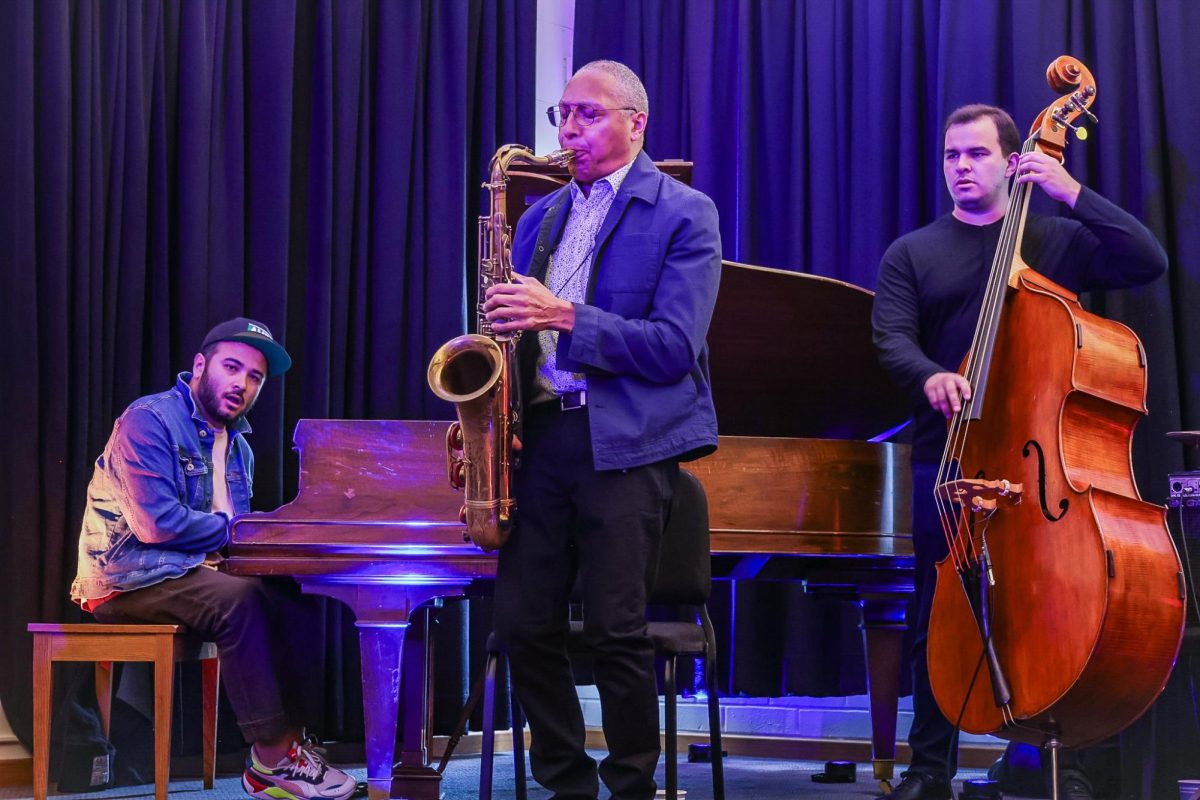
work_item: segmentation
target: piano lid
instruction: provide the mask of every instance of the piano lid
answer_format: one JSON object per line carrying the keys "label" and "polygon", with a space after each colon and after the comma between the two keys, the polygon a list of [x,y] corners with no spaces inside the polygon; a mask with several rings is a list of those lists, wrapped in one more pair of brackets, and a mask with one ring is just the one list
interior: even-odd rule
{"label": "piano lid", "polygon": [[909,405],[902,392],[893,385],[876,359],[870,319],[873,293],[856,285],[818,276],[726,261],[709,336],[711,379],[721,435],[857,439],[870,439],[901,425],[910,415]]}
{"label": "piano lid", "polygon": [[[711,374],[720,433],[729,435],[854,439],[869,439],[899,426],[910,416],[909,404],[878,365],[872,340],[870,315],[873,293],[856,285],[817,276],[726,261],[709,337]],[[506,196],[507,221],[515,228],[517,220],[533,202],[565,184],[571,178],[566,170],[552,165],[515,165],[510,172]],[[655,161],[659,170],[690,185],[694,164],[685,161]]]}

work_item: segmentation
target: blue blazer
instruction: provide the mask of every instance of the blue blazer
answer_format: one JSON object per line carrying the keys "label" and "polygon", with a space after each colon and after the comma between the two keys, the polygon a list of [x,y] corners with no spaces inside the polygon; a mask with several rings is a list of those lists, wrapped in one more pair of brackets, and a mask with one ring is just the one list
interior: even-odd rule
{"label": "blue blazer", "polygon": [[[717,422],[711,394],[706,339],[720,281],[721,253],[717,213],[709,197],[661,173],[643,151],[625,178],[598,233],[585,304],[576,303],[574,332],[558,336],[558,367],[587,375],[589,418],[596,470],[623,469],[672,458],[688,461],[716,450]],[[562,235],[572,202],[568,185],[536,202],[520,219],[513,239],[513,268],[544,282],[549,260]],[[518,349],[524,396],[528,399],[537,361],[537,336],[524,336]]]}

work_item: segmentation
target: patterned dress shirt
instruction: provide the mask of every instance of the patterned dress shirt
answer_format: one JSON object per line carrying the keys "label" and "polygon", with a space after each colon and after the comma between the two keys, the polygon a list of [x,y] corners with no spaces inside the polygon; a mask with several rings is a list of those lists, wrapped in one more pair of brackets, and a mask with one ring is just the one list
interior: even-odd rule
{"label": "patterned dress shirt", "polygon": [[[585,302],[595,248],[596,237],[623,181],[633,165],[632,162],[593,183],[590,193],[586,197],[576,181],[571,182],[572,205],[560,243],[550,259],[545,284],[555,296],[573,303]],[[586,388],[586,377],[582,374],[557,369],[556,357],[558,331],[544,330],[537,333],[540,351],[534,403]]]}

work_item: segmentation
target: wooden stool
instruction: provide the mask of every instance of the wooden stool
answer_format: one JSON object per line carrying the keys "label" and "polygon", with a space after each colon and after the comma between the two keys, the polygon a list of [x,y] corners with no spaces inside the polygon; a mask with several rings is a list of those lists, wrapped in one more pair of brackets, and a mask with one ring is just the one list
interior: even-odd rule
{"label": "wooden stool", "polygon": [[183,626],[170,625],[30,623],[27,630],[33,634],[34,756],[33,774],[35,800],[45,800],[48,790],[49,740],[51,723],[52,663],[56,661],[95,662],[96,688],[103,732],[108,737],[111,718],[112,662],[154,662],[155,800],[166,800],[169,780],[170,742],[175,662],[197,660],[202,662],[203,783],[206,790],[213,787],[215,771],[217,697],[219,684],[219,663],[215,644],[197,641],[180,632]]}

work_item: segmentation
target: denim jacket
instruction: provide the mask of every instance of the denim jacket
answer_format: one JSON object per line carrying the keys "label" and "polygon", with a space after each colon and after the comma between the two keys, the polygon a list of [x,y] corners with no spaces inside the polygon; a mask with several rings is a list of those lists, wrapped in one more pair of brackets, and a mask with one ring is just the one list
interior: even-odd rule
{"label": "denim jacket", "polygon": [[[79,544],[78,572],[70,592],[75,602],[103,597],[113,592],[133,590],[181,576],[204,561],[207,554],[228,543],[228,519],[221,512],[212,512],[213,488],[212,458],[213,430],[196,411],[190,388],[191,373],[180,373],[175,386],[168,391],[138,399],[118,418],[102,455],[97,460],[89,487]],[[248,511],[252,492],[253,454],[243,435],[250,429],[243,418],[230,430],[226,477],[235,514]]]}

